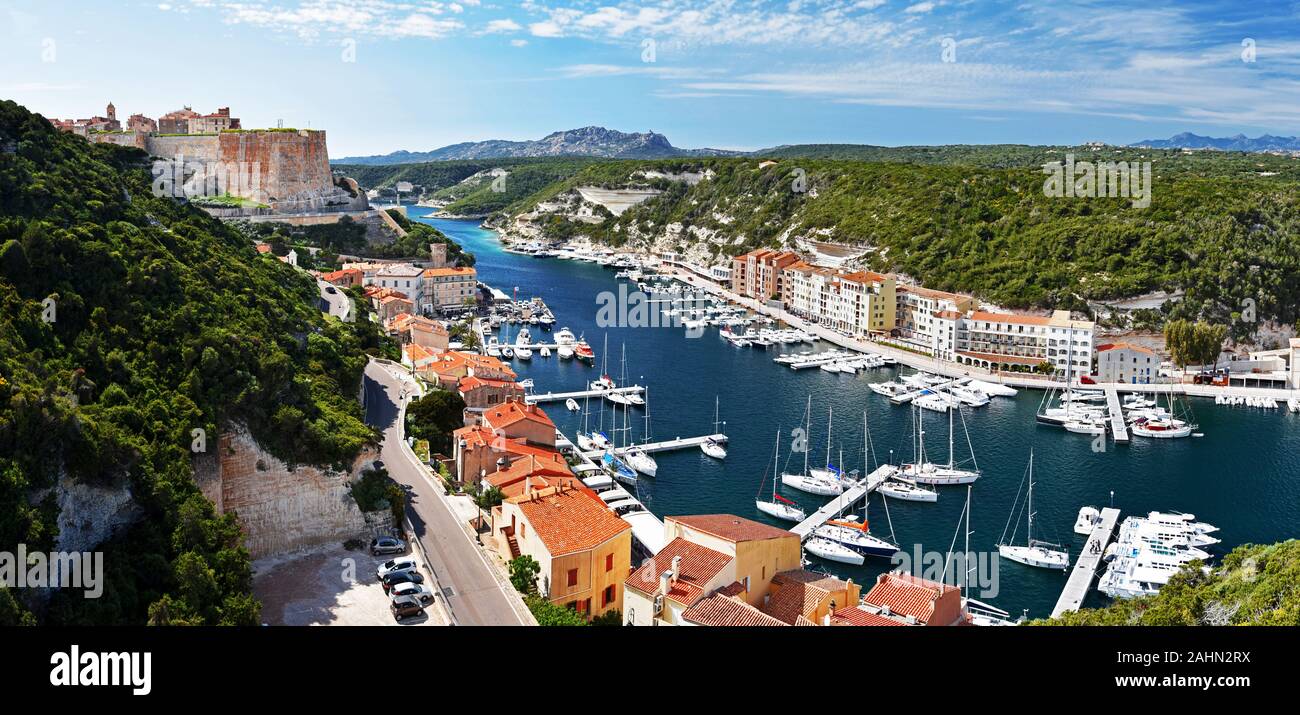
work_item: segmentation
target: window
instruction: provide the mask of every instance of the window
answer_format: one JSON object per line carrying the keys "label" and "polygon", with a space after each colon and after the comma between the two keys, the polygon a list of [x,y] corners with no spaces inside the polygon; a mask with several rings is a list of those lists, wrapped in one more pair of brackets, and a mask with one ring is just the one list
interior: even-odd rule
{"label": "window", "polygon": [[605,558],[605,571],[608,572],[613,570],[614,562],[614,558],[613,554],[607,554]]}
{"label": "window", "polygon": [[578,569],[570,569],[567,573],[567,586],[572,587],[577,586],[578,582]]}
{"label": "window", "polygon": [[601,606],[604,607],[615,601],[616,593],[616,587],[613,585],[608,585],[602,594]]}

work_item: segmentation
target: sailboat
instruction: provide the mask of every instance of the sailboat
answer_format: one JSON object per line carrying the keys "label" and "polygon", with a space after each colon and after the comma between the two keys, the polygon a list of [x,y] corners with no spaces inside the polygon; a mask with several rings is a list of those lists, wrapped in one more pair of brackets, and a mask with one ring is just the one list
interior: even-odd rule
{"label": "sailboat", "polygon": [[[871,534],[866,519],[859,523],[854,514],[842,520],[831,520],[816,529],[813,533],[814,537],[827,539],[846,546],[863,555],[889,558],[899,551],[899,546]],[[864,499],[864,515],[866,510]]]}
{"label": "sailboat", "polygon": [[[924,437],[923,414],[918,407],[914,415],[916,422],[917,441],[916,446],[916,461],[911,464],[905,464],[900,470],[899,475],[906,479],[922,484],[938,486],[970,484],[977,480],[980,475],[978,468],[971,470],[958,468],[954,460],[954,432],[953,413],[960,410],[949,410],[949,459],[946,465],[935,464],[927,461],[924,448]],[[973,461],[973,448],[971,450]],[[969,447],[969,435],[967,437]]]}
{"label": "sailboat", "polygon": [[895,476],[880,485],[877,489],[883,496],[904,501],[925,502],[930,503],[937,502],[938,492],[934,490],[924,488],[913,481],[901,477]]}
{"label": "sailboat", "polygon": [[[777,492],[777,488],[775,476],[779,470],[779,453],[780,433],[778,429],[776,440],[776,447],[774,451],[772,501],[765,501],[756,498],[756,508],[761,512],[778,519],[795,522],[802,522],[806,517],[805,512],[794,502],[781,496]],[[763,483],[760,483],[760,494],[762,490]],[[766,481],[766,473],[763,480]]]}
{"label": "sailboat", "polygon": [[[643,449],[633,446],[624,451],[623,456],[626,463],[638,472],[647,476],[654,477],[657,471],[657,463],[653,457]],[[648,407],[645,413],[645,426],[643,438],[643,443],[648,443],[650,430],[650,420]],[[648,388],[646,393],[648,398]]]}
{"label": "sailboat", "polygon": [[[831,435],[830,430],[830,417],[828,412],[827,460],[828,468],[808,470],[808,450],[806,444],[804,450],[804,470],[802,474],[781,473],[781,479],[782,483],[793,488],[810,493],[825,496],[838,496],[843,493],[844,485],[838,475],[838,470],[829,464]],[[805,440],[811,434],[810,419],[811,396],[809,396],[805,414]]]}
{"label": "sailboat", "polygon": [[863,554],[839,542],[818,536],[812,536],[804,544],[804,550],[814,555],[827,560],[854,565],[861,565],[866,561]]}
{"label": "sailboat", "polygon": [[[727,455],[725,447],[719,442],[710,437],[703,442],[700,446],[703,453],[715,459],[725,459]],[[714,434],[722,434],[719,430],[719,398],[715,395],[715,409]]]}
{"label": "sailboat", "polygon": [[[1006,528],[1004,528],[1003,538],[998,546],[999,555],[1003,558],[1030,566],[1066,570],[1069,566],[1069,554],[1057,545],[1035,539],[1033,535],[1034,514],[1032,498],[1034,485],[1033,476],[1033,453],[1031,449],[1027,473],[1028,487],[1025,508],[1027,515],[1027,542],[1025,546],[1012,545],[1006,538]],[[1015,514],[1014,503],[1013,510],[1008,520],[1008,529]],[[1013,529],[1011,539],[1014,540],[1015,533]]]}

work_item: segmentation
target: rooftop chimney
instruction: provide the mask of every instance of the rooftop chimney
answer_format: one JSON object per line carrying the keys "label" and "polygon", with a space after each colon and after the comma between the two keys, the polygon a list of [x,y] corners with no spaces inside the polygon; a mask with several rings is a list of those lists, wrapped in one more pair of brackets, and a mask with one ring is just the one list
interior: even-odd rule
{"label": "rooftop chimney", "polygon": [[660,575],[659,594],[667,594],[670,589],[670,584],[673,577],[672,571],[665,571]]}
{"label": "rooftop chimney", "polygon": [[671,564],[671,572],[670,570],[671,577],[674,582],[678,579],[680,572],[681,555],[678,555],[673,557]]}

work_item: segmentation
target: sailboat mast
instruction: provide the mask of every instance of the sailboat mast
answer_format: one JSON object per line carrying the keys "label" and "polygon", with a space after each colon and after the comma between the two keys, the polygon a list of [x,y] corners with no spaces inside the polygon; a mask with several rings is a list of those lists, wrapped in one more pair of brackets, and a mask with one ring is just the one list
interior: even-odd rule
{"label": "sailboat mast", "polygon": [[950,419],[949,432],[949,456],[948,467],[951,469],[954,465],[954,422],[953,413],[956,407],[950,405],[948,410]]}
{"label": "sailboat mast", "polygon": [[779,462],[780,429],[778,427],[776,438],[776,448],[774,452],[774,460],[773,483],[772,491],[773,497],[772,501],[776,504],[776,494],[777,488],[776,483],[778,479],[779,469],[780,469]]}
{"label": "sailboat mast", "polygon": [[808,442],[810,438],[810,417],[811,395],[809,395],[807,402],[805,414],[805,427],[804,462],[804,468],[803,473],[806,477],[809,473],[808,464],[808,455],[810,450],[808,448]]}
{"label": "sailboat mast", "polygon": [[828,426],[827,445],[826,468],[830,467],[831,463],[830,459],[832,446],[832,420],[833,408],[828,407]]}
{"label": "sailboat mast", "polygon": [[1032,529],[1034,514],[1032,502],[1033,483],[1033,452],[1031,448],[1029,464],[1027,507],[1028,516],[1027,523],[1027,546],[1032,547],[1033,538],[1032,535]]}
{"label": "sailboat mast", "polygon": [[967,484],[967,495],[965,511],[965,540],[963,558],[963,571],[961,590],[964,599],[967,594],[967,584],[969,577],[970,567],[969,560],[970,550],[969,546],[970,534],[971,485]]}

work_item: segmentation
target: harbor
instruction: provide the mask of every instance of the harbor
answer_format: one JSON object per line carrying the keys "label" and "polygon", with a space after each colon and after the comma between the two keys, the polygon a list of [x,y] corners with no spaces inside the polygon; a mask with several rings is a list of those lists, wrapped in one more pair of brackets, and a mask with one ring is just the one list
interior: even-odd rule
{"label": "harbor", "polygon": [[[875,458],[882,465],[912,461],[913,410],[869,389],[914,374],[913,366],[940,375],[933,362],[902,350],[879,351],[896,362],[850,372],[792,368],[773,360],[784,354],[849,349],[831,342],[739,347],[723,337],[719,325],[687,332],[682,326],[597,326],[597,295],[629,284],[611,269],[591,262],[505,254],[493,234],[471,222],[434,219],[432,223],[475,253],[481,278],[492,285],[519,286],[520,295],[541,296],[561,325],[586,338],[596,350],[595,366],[553,358],[510,363],[522,379],[533,379],[539,394],[585,392],[598,376],[607,332],[610,371],[616,379],[620,355],[626,349],[626,384],[649,389],[648,407],[633,408],[628,443],[646,442],[655,443],[681,436],[728,435],[727,458],[718,462],[694,447],[660,452],[656,477],[640,477],[634,489],[621,484],[654,518],[682,514],[730,513],[791,528],[754,510],[754,498],[764,474],[773,468],[773,435],[782,433],[782,466],[804,458],[788,448],[802,422],[805,401],[812,396],[814,420],[833,407],[837,423],[832,439],[836,462],[870,475],[878,464],[864,465],[861,414],[867,411]],[[1113,490],[1115,507],[1128,514],[1173,508],[1193,512],[1223,527],[1226,542],[1213,550],[1219,557],[1237,543],[1269,543],[1293,536],[1293,515],[1300,512],[1300,486],[1276,476],[1300,471],[1300,416],[1281,410],[1217,407],[1212,399],[1190,398],[1202,439],[1160,440],[1132,438],[1126,444],[1107,440],[1105,451],[1094,451],[1093,439],[1036,423],[1042,391],[1021,389],[1019,393],[996,397],[983,407],[961,409],[982,474],[972,491],[972,550],[996,553],[995,540],[1012,505],[1031,445],[1037,449],[1035,505],[1042,530],[1059,535],[1073,562],[1088,545],[1087,536],[1070,536],[1070,525],[1081,504],[1107,503]],[[963,507],[965,489],[940,486],[937,503],[889,502],[889,520],[878,491],[866,510],[873,532],[884,536],[890,521],[902,549],[947,552]],[[1069,579],[1061,572],[1003,562],[999,570],[999,594],[983,599],[1012,613],[1047,618]],[[888,558],[871,558],[859,567],[813,558],[812,566],[867,584],[892,567]],[[946,451],[948,418],[928,414],[926,440],[932,461]],[[582,428],[584,414],[563,409],[564,400],[551,400],[546,411],[570,438]],[[782,487],[779,492],[812,516],[833,500]],[[590,429],[612,426],[611,405],[604,399],[590,399]],[[1003,386],[979,376],[956,374],[945,380],[990,390]],[[1130,392],[1165,393],[1171,389],[1163,385],[1115,386],[1121,401]],[[826,430],[815,425],[809,447],[820,460],[826,449]],[[1084,596],[1082,607],[1102,606],[1110,601],[1093,587]],[[1245,454],[1272,466],[1264,470],[1240,470]],[[1223,500],[1224,475],[1233,475],[1234,500]],[[715,397],[725,426],[713,429]],[[973,378],[990,384],[961,383]],[[548,334],[532,331],[540,341]]]}
{"label": "harbor", "polygon": [[1100,522],[1095,525],[1087,540],[1080,551],[1066,584],[1051,614],[1054,618],[1070,611],[1077,611],[1086,599],[1095,581],[1097,569],[1110,542],[1120,514],[1119,510],[1110,507],[1100,510]]}

